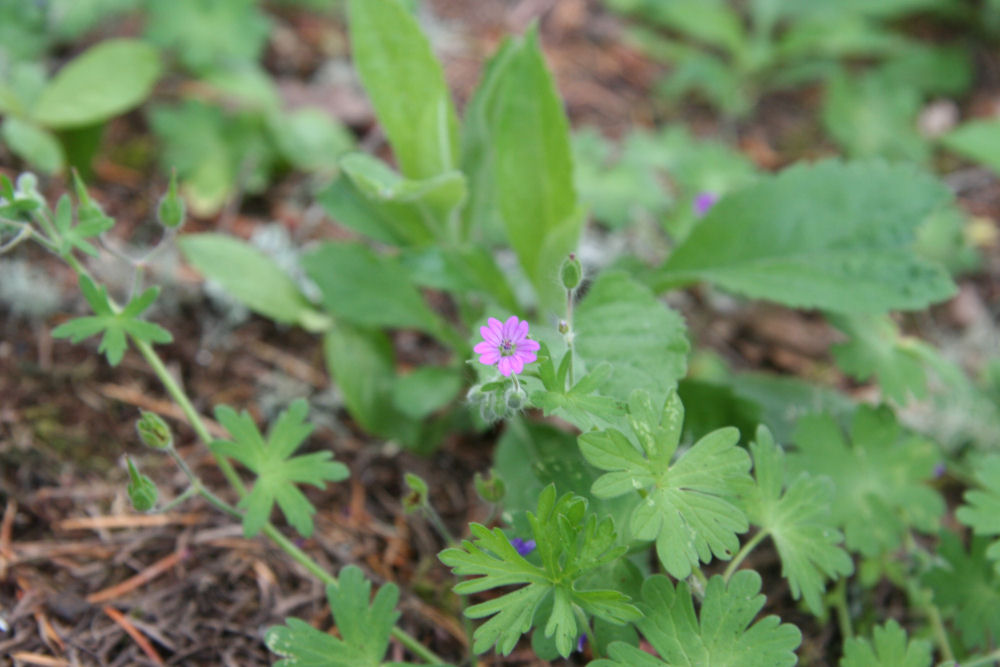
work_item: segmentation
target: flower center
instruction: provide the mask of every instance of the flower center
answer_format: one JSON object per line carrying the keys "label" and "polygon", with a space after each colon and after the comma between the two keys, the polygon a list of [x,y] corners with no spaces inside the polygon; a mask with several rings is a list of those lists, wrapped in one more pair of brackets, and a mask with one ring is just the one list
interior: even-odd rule
{"label": "flower center", "polygon": [[499,350],[502,357],[511,356],[515,353],[516,349],[516,345],[507,339],[502,339],[500,345]]}

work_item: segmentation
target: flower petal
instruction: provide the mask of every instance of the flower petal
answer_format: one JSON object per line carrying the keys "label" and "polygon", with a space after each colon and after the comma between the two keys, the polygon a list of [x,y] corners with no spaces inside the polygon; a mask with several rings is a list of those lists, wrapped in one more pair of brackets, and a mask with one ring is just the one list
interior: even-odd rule
{"label": "flower petal", "polygon": [[535,352],[522,350],[518,350],[514,356],[520,360],[524,364],[532,363],[537,360],[537,356]]}
{"label": "flower petal", "polygon": [[509,360],[509,365],[511,369],[512,373],[517,374],[522,373],[524,366],[524,362],[520,355],[515,354],[515,355],[505,358]]}
{"label": "flower petal", "polygon": [[484,341],[477,344],[473,349],[476,354],[484,354],[491,350],[498,351],[498,344],[487,341]]}
{"label": "flower petal", "polygon": [[[482,326],[480,329],[481,337],[487,342],[497,347],[500,343],[500,334],[490,326]],[[493,320],[490,321],[497,321]]]}
{"label": "flower petal", "polygon": [[521,322],[517,325],[513,338],[515,342],[522,340],[527,336],[529,329],[529,325],[526,320]]}
{"label": "flower petal", "polygon": [[512,361],[515,357],[510,356],[506,357],[499,357],[498,368],[499,372],[504,376],[509,376],[513,373],[512,366]]}
{"label": "flower petal", "polygon": [[511,316],[504,322],[502,331],[503,337],[508,340],[513,340],[518,326],[519,320],[516,316]]}
{"label": "flower petal", "polygon": [[525,339],[518,342],[517,345],[517,351],[535,352],[540,349],[540,344],[538,341],[531,339]]}
{"label": "flower petal", "polygon": [[479,359],[480,363],[487,365],[493,365],[502,359],[498,350],[494,349],[490,349],[489,351],[482,353]]}

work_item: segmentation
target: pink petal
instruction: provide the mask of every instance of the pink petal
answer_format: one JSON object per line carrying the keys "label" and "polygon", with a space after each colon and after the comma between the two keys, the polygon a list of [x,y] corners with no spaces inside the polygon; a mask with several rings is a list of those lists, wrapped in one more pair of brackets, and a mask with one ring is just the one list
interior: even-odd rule
{"label": "pink petal", "polygon": [[538,341],[531,339],[525,339],[517,342],[517,350],[519,351],[532,352],[537,352],[540,348],[540,344]]}
{"label": "pink petal", "polygon": [[474,348],[474,352],[477,354],[484,354],[492,350],[495,351],[498,349],[498,344],[493,343],[486,341],[484,341],[477,344]]}
{"label": "pink petal", "polygon": [[509,356],[507,357],[500,357],[498,365],[499,372],[504,376],[509,376],[513,373],[512,366],[512,361],[514,357]]}
{"label": "pink petal", "polygon": [[510,316],[503,325],[502,333],[504,338],[508,340],[513,340],[517,329],[519,320],[516,316]]}
{"label": "pink petal", "polygon": [[513,340],[517,342],[524,339],[528,335],[529,325],[527,321],[521,321],[517,326],[514,335]]}
{"label": "pink petal", "polygon": [[519,354],[509,357],[511,369],[513,374],[518,374],[522,372],[524,367],[524,362]]}
{"label": "pink petal", "polygon": [[490,327],[482,326],[480,329],[481,337],[487,342],[497,347],[500,343],[500,335]]}
{"label": "pink petal", "polygon": [[497,364],[498,361],[502,361],[499,351],[495,349],[490,349],[489,351],[481,354],[479,361],[483,364],[488,365],[492,365]]}
{"label": "pink petal", "polygon": [[489,329],[495,333],[498,340],[502,337],[503,329],[503,324],[497,319],[492,317],[488,319],[488,325]]}
{"label": "pink petal", "polygon": [[519,350],[515,355],[516,359],[517,358],[524,364],[532,363],[537,360],[537,356],[534,352]]}

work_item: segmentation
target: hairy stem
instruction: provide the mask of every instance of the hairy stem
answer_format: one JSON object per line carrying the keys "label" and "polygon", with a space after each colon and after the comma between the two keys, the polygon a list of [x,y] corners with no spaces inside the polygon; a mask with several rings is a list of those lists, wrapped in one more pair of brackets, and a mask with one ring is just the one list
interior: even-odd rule
{"label": "hairy stem", "polygon": [[835,609],[842,637],[845,640],[853,638],[854,634],[847,604],[846,587],[846,579],[841,578],[837,583],[832,594],[832,603]]}
{"label": "hairy stem", "polygon": [[727,583],[743,561],[763,539],[769,535],[769,531],[761,528],[752,538],[746,542],[724,571],[723,580]]}

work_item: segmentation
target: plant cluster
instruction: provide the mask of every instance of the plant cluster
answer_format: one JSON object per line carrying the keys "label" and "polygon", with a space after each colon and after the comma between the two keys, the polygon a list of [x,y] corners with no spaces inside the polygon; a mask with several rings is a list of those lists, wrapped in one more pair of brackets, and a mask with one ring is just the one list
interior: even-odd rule
{"label": "plant cluster", "polygon": [[[347,9],[354,62],[395,159],[395,166],[368,153],[352,152],[337,160],[337,176],[318,198],[356,240],[319,242],[301,252],[301,270],[316,289],[316,299],[273,260],[240,239],[216,233],[182,234],[183,193],[201,203],[186,163],[159,208],[165,244],[176,241],[190,264],[261,316],[321,335],[328,369],[355,424],[371,434],[428,453],[454,430],[484,430],[504,421],[490,479],[475,479],[481,499],[500,510],[494,523],[473,523],[454,540],[431,503],[426,482],[411,474],[405,507],[432,522],[447,543],[438,558],[456,576],[453,605],[476,623],[470,638],[471,652],[510,654],[524,639],[543,660],[586,650],[596,666],[710,665],[714,667],[794,665],[807,625],[763,611],[769,597],[838,627],[844,667],[928,667],[937,659],[974,667],[1000,660],[1000,460],[993,439],[940,442],[903,424],[899,411],[916,399],[958,396],[985,406],[985,419],[1000,425],[1000,373],[973,378],[929,344],[902,334],[895,312],[922,310],[955,294],[954,256],[923,240],[961,219],[948,187],[916,163],[829,160],[763,175],[728,149],[673,131],[633,138],[615,165],[598,136],[571,138],[565,112],[540,48],[537,29],[504,41],[486,65],[478,87],[460,119],[430,44],[409,8],[396,0],[349,0]],[[176,449],[168,423],[153,413],[139,416],[139,440],[173,458],[191,485],[172,505],[198,496],[241,523],[246,536],[265,535],[325,584],[336,635],[292,617],[263,637],[281,665],[381,665],[393,639],[427,664],[446,662],[397,626],[399,589],[388,583],[376,592],[357,566],[329,574],[285,533],[310,537],[316,510],[300,487],[341,482],[350,472],[328,452],[299,452],[312,432],[305,400],[293,401],[263,433],[250,415],[220,404],[213,413],[229,437],[214,438],[155,348],[172,340],[170,332],[143,317],[159,296],[137,262],[132,292],[117,296],[95,278],[83,260],[100,256],[97,243],[114,225],[76,177],[74,194],[49,205],[28,173],[13,183],[0,176],[0,252],[34,240],[73,269],[90,313],[58,325],[53,336],[79,342],[99,336],[98,350],[113,367],[132,349],[144,358],[216,460],[231,489],[209,490]],[[872,406],[800,381],[733,372],[700,351],[696,365],[685,320],[660,297],[692,286],[818,313],[845,335],[832,356],[844,374],[879,385],[883,402]],[[834,66],[839,57],[868,51],[823,51],[814,24],[787,24],[780,3],[754,2],[748,29],[721,3],[652,3],[668,26],[721,48],[740,66],[726,75],[754,82],[788,58]],[[658,253],[607,258],[596,270],[578,258],[586,212],[573,181],[574,156],[596,155],[583,196],[609,230],[621,229],[643,215],[664,231]],[[192,71],[209,72],[225,47],[234,58],[256,57],[252,40],[200,40],[170,32],[172,20],[150,22],[147,40],[177,48]],[[447,352],[446,361],[400,374],[391,333],[413,329]],[[859,8],[857,44],[882,44],[887,69],[917,45],[899,43]],[[202,108],[190,102],[152,115],[160,130],[175,123],[192,143]],[[129,495],[138,511],[161,511],[154,482],[129,462]],[[879,617],[874,589],[888,584],[907,604],[904,618]],[[673,45],[685,54],[687,73],[726,69],[690,46]],[[945,476],[964,488],[958,507],[949,509],[941,485]],[[426,292],[445,293],[455,308],[448,317],[430,305]],[[656,186],[634,201],[629,192],[633,174]],[[777,555],[778,567],[761,567],[758,551],[766,543]],[[70,83],[73,64],[49,84],[57,91]],[[257,35],[256,23],[228,18],[244,34]],[[150,49],[149,45],[104,44],[94,49]],[[726,98],[723,106],[737,114],[749,103]],[[52,117],[43,115],[32,131],[44,132]],[[675,190],[663,186],[657,172],[671,175]]]}

